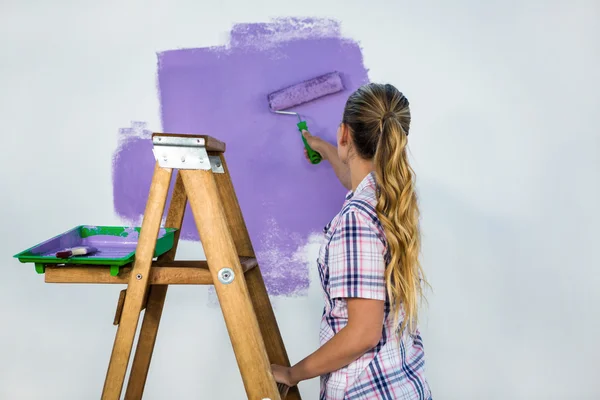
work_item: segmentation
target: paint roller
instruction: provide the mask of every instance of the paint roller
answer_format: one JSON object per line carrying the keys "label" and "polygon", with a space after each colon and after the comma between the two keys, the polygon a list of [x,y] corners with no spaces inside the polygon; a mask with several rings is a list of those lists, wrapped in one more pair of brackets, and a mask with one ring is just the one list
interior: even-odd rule
{"label": "paint roller", "polygon": [[[308,130],[306,122],[302,120],[299,113],[291,111],[283,111],[295,106],[306,103],[330,94],[336,93],[344,89],[340,74],[337,72],[332,72],[307,80],[271,93],[268,96],[269,107],[272,112],[280,114],[296,115],[299,121],[297,125],[299,131]],[[309,158],[312,164],[318,164],[322,159],[321,155],[310,147],[303,135],[301,136]]]}

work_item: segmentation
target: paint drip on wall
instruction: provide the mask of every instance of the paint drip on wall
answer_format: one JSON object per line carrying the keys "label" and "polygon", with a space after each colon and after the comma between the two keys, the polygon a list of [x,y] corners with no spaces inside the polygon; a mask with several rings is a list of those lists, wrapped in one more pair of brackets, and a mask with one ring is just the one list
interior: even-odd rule
{"label": "paint drip on wall", "polygon": [[[345,101],[351,92],[368,81],[367,70],[364,66],[360,47],[355,41],[341,36],[339,23],[326,19],[278,19],[268,23],[242,24],[233,26],[228,45],[203,48],[169,50],[158,54],[158,84],[164,133],[207,134],[225,142],[227,146],[226,156],[231,176],[269,292],[273,295],[296,295],[305,293],[309,283],[308,268],[313,266],[315,260],[303,260],[298,251],[306,244],[311,233],[319,232],[340,209],[346,192],[327,163],[312,165],[304,159],[302,140],[296,126],[296,117],[270,113],[267,100],[268,93],[331,71],[340,71],[346,90],[297,107],[312,133],[334,144]],[[130,221],[139,221],[144,210],[154,165],[149,132],[142,123],[134,123],[131,128],[121,129],[119,146],[114,155],[113,172],[114,206],[118,215]],[[181,233],[181,240],[198,240],[198,234],[188,205]]]}

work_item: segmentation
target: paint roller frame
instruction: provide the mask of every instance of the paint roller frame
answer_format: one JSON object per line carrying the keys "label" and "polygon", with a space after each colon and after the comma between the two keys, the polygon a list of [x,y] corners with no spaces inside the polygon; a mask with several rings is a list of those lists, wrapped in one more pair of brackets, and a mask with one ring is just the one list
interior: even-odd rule
{"label": "paint roller frame", "polygon": [[[316,77],[284,88],[268,94],[268,102],[270,111],[277,114],[296,115],[299,121],[297,124],[299,131],[308,130],[306,121],[303,121],[299,113],[292,111],[283,111],[321,98],[325,96],[343,91],[345,88],[339,72],[334,71]],[[309,159],[312,164],[318,164],[322,161],[322,156],[310,147],[302,134],[301,136]]]}

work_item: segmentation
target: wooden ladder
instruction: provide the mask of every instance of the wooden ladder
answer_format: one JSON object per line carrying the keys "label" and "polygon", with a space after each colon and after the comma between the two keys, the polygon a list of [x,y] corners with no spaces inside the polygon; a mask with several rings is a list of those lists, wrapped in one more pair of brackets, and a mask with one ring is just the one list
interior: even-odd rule
{"label": "wooden ladder", "polygon": [[[167,291],[169,284],[207,284],[214,285],[248,398],[252,400],[301,400],[298,388],[277,385],[271,372],[271,363],[289,366],[289,361],[228,170],[224,155],[225,144],[209,136],[154,133],[152,137],[153,150],[156,162],[137,246],[135,260],[132,267],[123,269],[119,276],[104,278],[127,284],[127,288],[121,292],[114,323],[118,326],[102,395],[102,400],[118,400],[121,395],[141,311],[146,308],[124,399],[136,400],[142,397]],[[175,261],[178,240],[187,202],[189,202],[207,261]],[[178,171],[165,224],[168,228],[177,228],[174,244],[171,250],[154,260],[153,256],[174,170]],[[55,274],[54,281],[61,281]]]}

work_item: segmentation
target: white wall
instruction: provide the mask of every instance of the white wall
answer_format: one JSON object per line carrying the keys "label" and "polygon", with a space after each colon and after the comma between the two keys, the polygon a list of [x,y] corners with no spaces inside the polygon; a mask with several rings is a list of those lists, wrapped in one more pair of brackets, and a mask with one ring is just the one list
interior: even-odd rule
{"label": "white wall", "polygon": [[[0,248],[4,261],[0,283],[0,399],[94,399],[100,395],[115,330],[111,323],[120,287],[45,284],[29,265],[19,264],[11,255],[73,225],[121,223],[112,210],[111,161],[119,127],[128,127],[131,120],[147,121],[153,131],[161,128],[155,84],[157,50],[223,44],[232,23],[263,21],[280,16],[321,16],[341,19],[344,34],[362,42],[371,80],[393,82],[407,94],[413,106],[411,145],[423,208],[424,264],[433,288],[422,322],[430,382],[436,399],[600,399],[597,362],[600,358],[600,277],[597,251],[600,191],[599,176],[600,3],[596,1],[499,1],[411,2],[389,1],[299,2],[222,0],[220,4],[194,1],[52,1],[3,1],[0,5],[0,120],[3,124],[1,217],[5,228]],[[206,288],[172,287],[169,294],[146,390],[146,399],[245,398],[220,311],[210,306]],[[308,298],[274,298],[281,328],[293,362],[316,350],[322,303],[317,281],[313,282]],[[318,381],[300,384],[305,399],[317,398]],[[198,247],[186,242],[179,253],[184,258],[196,258]],[[315,253],[317,244],[308,246],[307,254]]]}

